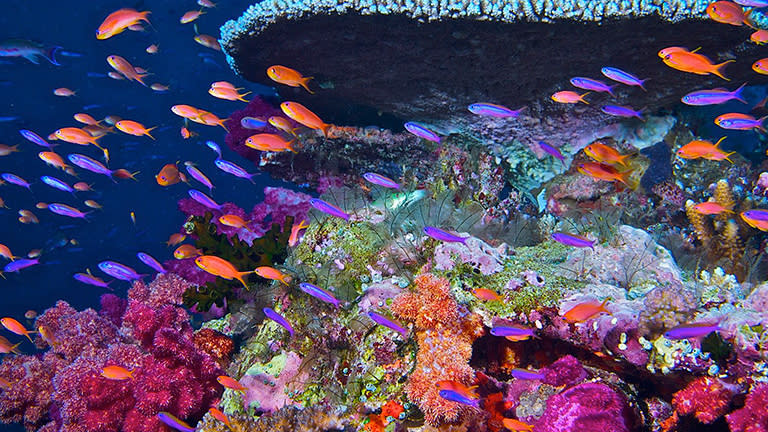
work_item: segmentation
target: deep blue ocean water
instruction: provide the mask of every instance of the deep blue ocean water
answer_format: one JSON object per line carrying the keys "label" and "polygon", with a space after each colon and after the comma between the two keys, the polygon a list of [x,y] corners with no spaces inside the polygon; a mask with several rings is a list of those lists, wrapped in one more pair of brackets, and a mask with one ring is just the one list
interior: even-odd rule
{"label": "deep blue ocean water", "polygon": [[[0,143],[19,146],[21,152],[0,158],[0,172],[15,173],[33,184],[30,191],[13,185],[0,186],[0,195],[10,208],[0,210],[0,243],[9,246],[15,255],[25,255],[31,249],[45,249],[39,265],[0,279],[0,316],[11,316],[21,320],[26,310],[42,311],[62,298],[78,309],[97,306],[102,289],[77,282],[71,276],[88,268],[96,275],[111,280],[98,270],[97,263],[108,259],[122,262],[144,273],[150,270],[135,257],[142,250],[162,261],[172,258],[173,249],[164,245],[170,234],[176,232],[185,219],[175,203],[187,195],[188,187],[182,183],[165,188],[158,185],[153,177],[166,163],[195,161],[216,185],[212,197],[219,202],[231,201],[248,210],[262,199],[263,186],[286,185],[272,180],[264,173],[256,178],[257,185],[221,172],[214,165],[215,154],[203,144],[207,140],[214,140],[224,149],[224,158],[255,172],[258,168],[225,147],[223,128],[193,124],[189,127],[201,135],[185,141],[179,135],[183,120],[169,110],[173,104],[187,104],[203,108],[223,118],[246,104],[216,99],[206,93],[211,82],[223,80],[267,95],[275,90],[240,80],[228,67],[223,54],[195,43],[193,24],[181,25],[178,19],[187,11],[200,9],[194,1],[161,0],[134,2],[103,0],[93,2],[31,1],[4,1],[0,21],[0,40],[15,38],[34,40],[83,55],[79,57],[57,55],[62,66],[53,66],[44,60],[37,66],[22,58],[0,58],[0,117],[17,116],[20,120],[0,122]],[[117,132],[99,140],[111,153],[110,167],[141,171],[136,182],[124,179],[115,184],[106,177],[78,169],[81,180],[93,184],[94,192],[78,193],[78,199],[41,183],[40,175],[55,176],[72,184],[78,180],[42,162],[37,154],[44,149],[21,138],[18,129],[30,129],[44,137],[61,127],[80,126],[72,117],[77,112],[86,112],[99,119],[112,115],[141,122],[147,127],[156,126],[154,141],[146,137],[134,137]],[[124,6],[149,11],[152,25],[143,32],[127,31],[104,41],[95,39],[95,30],[108,14]],[[145,82],[169,85],[171,90],[163,95],[133,82],[113,80],[105,75],[111,70],[105,58],[114,53],[152,73]],[[199,32],[218,37],[221,23],[241,14],[251,2],[246,0],[223,0],[196,21]],[[34,208],[37,202],[61,202],[85,210],[84,199],[97,200],[104,208],[93,212],[89,221],[72,219]],[[97,148],[63,143],[54,150],[65,158],[68,153],[83,153],[100,160],[101,155]],[[30,209],[41,222],[27,225],[18,222],[18,209]],[[75,97],[66,98],[55,96],[52,91],[60,86],[78,91]],[[116,280],[112,285],[118,295],[124,295],[130,284]],[[145,48],[154,43],[160,46],[160,54],[148,55]],[[79,245],[56,246],[74,237]],[[136,213],[136,226],[130,220],[131,210]],[[22,345],[24,352],[32,347]]]}

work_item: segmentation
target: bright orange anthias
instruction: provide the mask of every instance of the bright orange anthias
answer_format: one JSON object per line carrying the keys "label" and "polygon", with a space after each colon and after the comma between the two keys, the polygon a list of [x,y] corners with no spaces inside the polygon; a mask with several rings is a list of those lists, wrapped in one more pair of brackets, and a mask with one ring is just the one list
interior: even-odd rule
{"label": "bright orange anthias", "polygon": [[246,275],[254,273],[254,271],[250,271],[240,272],[229,262],[221,258],[210,255],[204,255],[196,257],[195,261],[198,267],[209,273],[223,278],[227,280],[236,279],[242,283],[245,288],[249,288],[248,287],[243,278]]}
{"label": "bright orange anthias", "polygon": [[301,86],[311,94],[315,94],[308,87],[308,82],[314,77],[305,77],[299,72],[293,69],[279,65],[273,65],[267,69],[267,74],[269,78],[276,82],[293,87],[297,87]]}
{"label": "bright orange anthias", "polygon": [[287,101],[282,103],[280,106],[282,110],[288,117],[297,122],[312,129],[320,130],[323,134],[324,138],[328,136],[328,131],[333,125],[324,122],[314,113],[304,106],[296,102]]}
{"label": "bright orange anthias", "polygon": [[151,13],[149,11],[139,12],[133,9],[127,8],[120,9],[108,15],[96,31],[96,38],[100,40],[104,40],[122,32],[128,28],[143,21],[149,24],[147,16]]}
{"label": "bright orange anthias", "polygon": [[703,55],[692,52],[684,51],[674,51],[663,57],[663,62],[669,66],[680,71],[692,73],[700,75],[706,75],[713,74],[723,79],[730,80],[723,75],[724,66],[736,60],[728,60],[719,64],[713,64],[710,59]]}
{"label": "bright orange anthias", "polygon": [[587,175],[597,180],[612,181],[617,181],[622,183],[628,185],[627,181],[632,171],[620,172],[615,168],[613,166],[597,162],[586,162],[578,165],[577,171],[581,173]]}
{"label": "bright orange anthias", "polygon": [[599,142],[594,142],[583,149],[585,153],[596,161],[609,164],[620,164],[627,167],[626,159],[632,156],[630,155],[622,155],[615,149]]}
{"label": "bright orange anthias", "polygon": [[727,153],[720,149],[719,144],[727,137],[723,137],[714,144],[709,141],[703,140],[696,140],[692,141],[678,149],[676,153],[677,156],[684,159],[699,159],[699,158],[718,161],[725,160],[732,162],[729,157],[736,152]]}
{"label": "bright orange anthias", "polygon": [[586,321],[604,312],[606,313],[610,313],[605,307],[609,299],[605,299],[602,303],[595,301],[590,301],[579,303],[567,311],[563,316],[565,320],[571,323]]}

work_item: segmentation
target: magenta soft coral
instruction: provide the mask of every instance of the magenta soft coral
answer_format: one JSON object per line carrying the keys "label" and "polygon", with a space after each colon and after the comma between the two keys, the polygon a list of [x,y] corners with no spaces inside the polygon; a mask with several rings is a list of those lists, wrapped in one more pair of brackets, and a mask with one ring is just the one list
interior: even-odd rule
{"label": "magenta soft coral", "polygon": [[708,376],[697,378],[689,383],[685,388],[675,393],[673,397],[672,404],[679,415],[694,415],[699,422],[708,424],[713,422],[723,415],[728,412],[731,400],[738,390],[738,386],[727,383],[717,378]]}
{"label": "magenta soft coral", "polygon": [[747,395],[743,408],[736,410],[726,416],[731,432],[768,432],[768,384],[760,384],[753,388],[751,392]]}

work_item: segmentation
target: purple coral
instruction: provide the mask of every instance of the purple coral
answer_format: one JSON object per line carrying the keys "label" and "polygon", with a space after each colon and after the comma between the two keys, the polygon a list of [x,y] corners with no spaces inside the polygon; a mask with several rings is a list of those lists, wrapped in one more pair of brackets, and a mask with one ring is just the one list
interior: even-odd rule
{"label": "purple coral", "polygon": [[744,408],[736,410],[726,416],[731,432],[768,432],[768,384],[761,384],[753,388],[746,398]]}
{"label": "purple coral", "polygon": [[625,397],[604,383],[588,382],[577,385],[551,397],[547,402],[547,407],[543,415],[536,424],[536,432],[573,432],[596,431],[627,432],[634,429],[637,416],[629,406]]}

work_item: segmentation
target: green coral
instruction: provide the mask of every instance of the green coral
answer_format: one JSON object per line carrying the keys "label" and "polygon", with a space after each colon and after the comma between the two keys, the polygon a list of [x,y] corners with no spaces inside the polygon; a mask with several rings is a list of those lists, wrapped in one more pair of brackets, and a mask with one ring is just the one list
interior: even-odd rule
{"label": "green coral", "polygon": [[[195,246],[206,255],[214,255],[228,261],[241,271],[249,271],[261,266],[270,266],[274,264],[283,262],[287,256],[287,244],[293,222],[293,217],[287,217],[282,228],[276,223],[261,237],[253,240],[251,245],[241,240],[235,235],[230,238],[217,232],[217,226],[211,222],[212,216],[211,212],[206,212],[205,217],[193,217],[187,222],[194,224],[193,234],[196,238]],[[201,312],[207,311],[214,303],[221,308],[224,304],[225,300],[230,307],[236,307],[243,302],[237,298],[235,288],[240,286],[239,281],[218,278],[214,281],[206,283],[205,286],[191,288],[184,293],[184,306],[191,307],[196,305],[196,309]]]}

